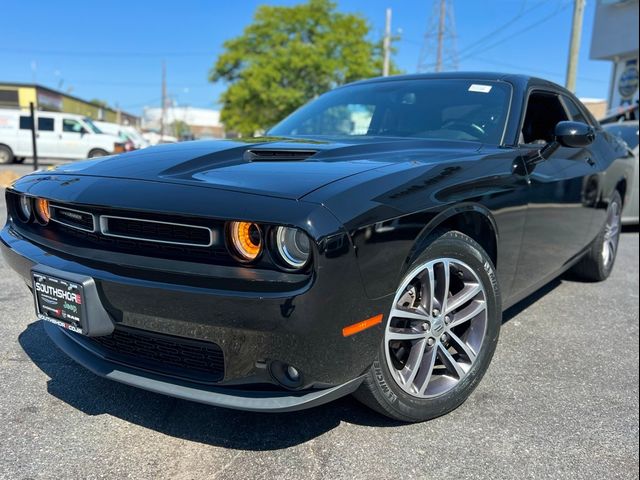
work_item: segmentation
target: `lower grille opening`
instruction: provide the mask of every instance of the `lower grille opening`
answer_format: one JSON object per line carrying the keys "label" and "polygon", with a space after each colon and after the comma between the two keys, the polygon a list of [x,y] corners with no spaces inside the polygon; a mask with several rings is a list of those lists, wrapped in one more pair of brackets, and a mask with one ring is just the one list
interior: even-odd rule
{"label": "lower grille opening", "polygon": [[217,344],[210,342],[190,339],[136,329],[129,327],[117,326],[112,335],[97,337],[81,337],[88,340],[99,349],[102,355],[108,360],[128,366],[176,378],[203,383],[216,383],[222,380],[224,376],[224,358],[222,350]]}

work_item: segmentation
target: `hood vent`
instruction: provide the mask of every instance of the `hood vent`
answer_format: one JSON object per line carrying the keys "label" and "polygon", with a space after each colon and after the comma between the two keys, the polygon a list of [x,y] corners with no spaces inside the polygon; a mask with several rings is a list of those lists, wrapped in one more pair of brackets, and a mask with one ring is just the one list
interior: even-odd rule
{"label": "hood vent", "polygon": [[246,161],[257,162],[282,161],[302,161],[316,154],[318,152],[314,150],[293,150],[257,149],[250,149],[245,151],[243,157]]}

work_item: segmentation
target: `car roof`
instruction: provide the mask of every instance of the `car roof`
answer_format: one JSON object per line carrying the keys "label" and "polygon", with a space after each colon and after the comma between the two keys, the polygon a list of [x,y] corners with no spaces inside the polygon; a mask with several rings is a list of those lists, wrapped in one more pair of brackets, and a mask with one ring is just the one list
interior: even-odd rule
{"label": "car roof", "polygon": [[373,78],[360,81],[349,84],[349,85],[388,82],[404,80],[453,79],[471,80],[486,81],[503,81],[519,85],[525,87],[529,84],[535,84],[541,86],[545,85],[564,90],[561,86],[544,79],[527,75],[495,72],[457,71],[453,72],[425,73],[407,74]]}

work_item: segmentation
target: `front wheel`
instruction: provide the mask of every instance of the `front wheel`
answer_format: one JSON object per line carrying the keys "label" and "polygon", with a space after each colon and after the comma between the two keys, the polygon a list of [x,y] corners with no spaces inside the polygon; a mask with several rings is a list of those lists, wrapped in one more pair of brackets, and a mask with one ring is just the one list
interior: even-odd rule
{"label": "front wheel", "polygon": [[384,337],[376,359],[355,396],[369,407],[396,420],[411,422],[423,421],[445,414],[462,404],[475,388],[488,368],[497,344],[502,317],[500,295],[493,262],[478,243],[460,232],[452,231],[439,234],[425,251],[412,265],[398,287],[387,320]]}

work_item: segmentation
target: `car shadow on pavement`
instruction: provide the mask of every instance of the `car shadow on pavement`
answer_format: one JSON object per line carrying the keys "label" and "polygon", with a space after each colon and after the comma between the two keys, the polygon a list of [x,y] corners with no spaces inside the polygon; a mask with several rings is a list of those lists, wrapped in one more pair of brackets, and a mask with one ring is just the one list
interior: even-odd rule
{"label": "car shadow on pavement", "polygon": [[529,296],[509,308],[503,312],[503,318],[502,323],[503,325],[515,317],[561,285],[565,276],[562,276],[551,281]]}
{"label": "car shadow on pavement", "polygon": [[260,451],[282,449],[303,443],[330,431],[342,422],[368,426],[387,427],[403,425],[384,417],[368,409],[349,396],[319,407],[299,412],[272,414],[236,411],[196,403],[142,390],[99,377],[72,361],[54,345],[42,328],[41,321],[30,324],[19,336],[19,342],[26,354],[50,379],[47,385],[48,392],[69,405],[88,415],[111,415],[120,419],[164,434],[183,439],[226,448]]}

